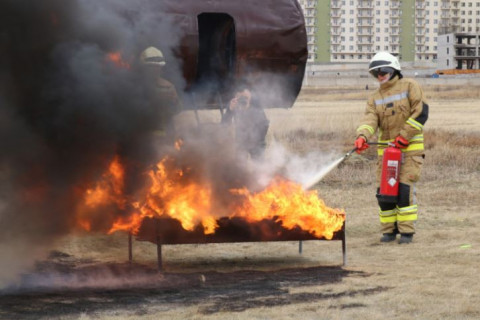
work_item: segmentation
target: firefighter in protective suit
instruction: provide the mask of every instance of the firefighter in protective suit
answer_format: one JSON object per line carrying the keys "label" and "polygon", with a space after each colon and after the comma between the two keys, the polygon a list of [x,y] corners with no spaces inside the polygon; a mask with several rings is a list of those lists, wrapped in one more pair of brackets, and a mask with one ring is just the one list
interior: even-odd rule
{"label": "firefighter in protective suit", "polygon": [[[380,82],[380,87],[369,97],[365,113],[360,125],[357,129],[357,137],[355,143],[358,154],[369,147],[367,141],[378,132],[378,143],[392,143],[402,151],[402,161],[399,174],[399,191],[396,203],[386,202],[377,194],[380,211],[380,220],[382,233],[381,242],[390,242],[395,240],[397,233],[402,234],[398,243],[411,243],[415,231],[414,224],[417,219],[417,207],[415,191],[415,184],[419,179],[424,159],[424,146],[423,129],[428,117],[428,105],[425,100],[421,88],[415,80],[403,78],[400,65],[396,57],[387,52],[379,52],[371,60],[369,66],[369,73]],[[378,145],[378,154],[377,181],[380,185],[383,152],[386,146]]]}
{"label": "firefighter in protective suit", "polygon": [[152,46],[145,49],[140,55],[139,59],[148,98],[152,108],[156,112],[155,116],[159,118],[159,122],[155,132],[158,137],[165,137],[173,139],[174,133],[173,117],[181,111],[182,107],[174,85],[163,77],[163,71],[166,64],[163,53],[157,48]]}

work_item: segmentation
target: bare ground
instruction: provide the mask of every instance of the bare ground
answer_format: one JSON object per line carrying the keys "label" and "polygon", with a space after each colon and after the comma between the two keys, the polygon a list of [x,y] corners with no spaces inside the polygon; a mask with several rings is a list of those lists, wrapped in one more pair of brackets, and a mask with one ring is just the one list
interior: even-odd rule
{"label": "bare ground", "polygon": [[[414,243],[407,245],[379,244],[378,211],[374,195],[373,152],[351,158],[316,187],[329,206],[343,208],[347,213],[347,265],[343,267],[340,241],[305,241],[300,255],[297,242],[241,243],[163,246],[164,272],[156,271],[156,247],[150,243],[134,242],[134,264],[127,263],[127,236],[120,233],[110,236],[92,234],[72,235],[58,243],[46,259],[37,263],[35,270],[23,276],[19,285],[0,292],[0,319],[300,319],[480,319],[480,285],[478,281],[478,267],[480,263],[480,236],[478,231],[480,215],[480,173],[479,156],[480,130],[479,101],[460,99],[453,101],[432,101],[427,133],[431,138],[427,145],[427,158],[423,178],[418,185],[420,211]],[[348,150],[353,130],[363,110],[364,101],[331,101],[325,94],[302,96],[291,111],[268,111],[272,124],[270,138],[281,140],[300,152],[311,149],[337,145],[340,151]],[[340,126],[343,130],[343,141],[331,140]]]}

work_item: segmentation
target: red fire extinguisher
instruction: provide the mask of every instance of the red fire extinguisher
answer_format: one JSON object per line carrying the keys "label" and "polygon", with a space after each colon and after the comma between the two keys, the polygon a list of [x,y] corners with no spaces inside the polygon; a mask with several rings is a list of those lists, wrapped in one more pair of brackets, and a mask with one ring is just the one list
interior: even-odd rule
{"label": "red fire extinguisher", "polygon": [[382,164],[382,171],[381,175],[380,188],[378,194],[376,195],[379,201],[383,202],[392,203],[396,203],[398,198],[399,182],[399,175],[402,158],[402,153],[400,149],[393,146],[389,146],[384,150]]}

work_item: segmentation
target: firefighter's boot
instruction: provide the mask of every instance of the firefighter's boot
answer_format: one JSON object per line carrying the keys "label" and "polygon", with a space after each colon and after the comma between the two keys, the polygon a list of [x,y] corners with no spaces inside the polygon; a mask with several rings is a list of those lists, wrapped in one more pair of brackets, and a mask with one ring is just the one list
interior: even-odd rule
{"label": "firefighter's boot", "polygon": [[412,242],[413,238],[413,234],[409,234],[405,233],[406,234],[401,234],[401,236],[398,242],[400,244],[407,244]]}
{"label": "firefighter's boot", "polygon": [[384,242],[385,243],[387,242],[391,242],[395,240],[396,238],[396,233],[384,233],[380,240],[380,242]]}

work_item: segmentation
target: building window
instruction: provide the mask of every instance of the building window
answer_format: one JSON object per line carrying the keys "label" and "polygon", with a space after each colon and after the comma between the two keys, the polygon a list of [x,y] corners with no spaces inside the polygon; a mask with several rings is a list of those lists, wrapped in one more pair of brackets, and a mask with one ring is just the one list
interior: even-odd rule
{"label": "building window", "polygon": [[446,48],[446,53],[449,54],[449,48]]}
{"label": "building window", "polygon": [[446,60],[446,65],[449,66],[449,59]]}

